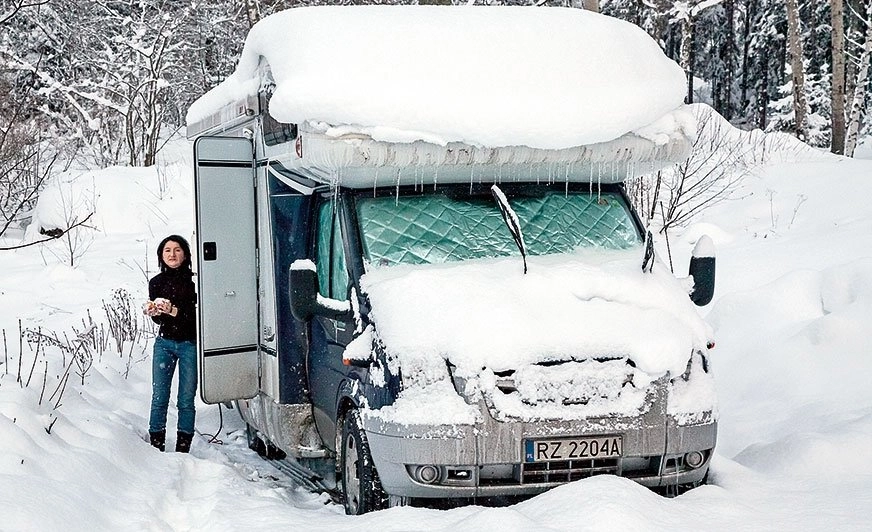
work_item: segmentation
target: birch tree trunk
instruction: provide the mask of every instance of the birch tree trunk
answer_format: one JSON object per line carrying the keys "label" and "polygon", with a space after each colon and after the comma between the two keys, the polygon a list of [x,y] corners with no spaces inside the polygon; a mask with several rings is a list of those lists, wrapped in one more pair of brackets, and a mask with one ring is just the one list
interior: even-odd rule
{"label": "birch tree trunk", "polygon": [[793,89],[793,103],[795,123],[795,134],[801,140],[805,141],[808,137],[807,117],[808,113],[808,105],[805,93],[805,83],[802,46],[798,5],[796,0],[785,0],[785,6],[787,11],[788,31],[788,45],[790,53],[790,61],[792,73]]}
{"label": "birch tree trunk", "polygon": [[680,55],[680,66],[684,69],[687,76],[687,90],[686,103],[690,104],[693,103],[694,78],[692,49],[693,43],[693,21],[689,12],[680,22],[681,32]]}
{"label": "birch tree trunk", "polygon": [[583,9],[598,12],[600,11],[599,0],[583,0],[582,5]]}
{"label": "birch tree trunk", "polygon": [[864,21],[866,28],[864,45],[860,55],[852,101],[848,120],[844,154],[853,158],[860,127],[861,115],[866,96],[866,91],[870,62],[872,58],[872,2],[867,7],[866,16]]}
{"label": "birch tree trunk", "polygon": [[831,36],[832,64],[832,80],[831,101],[832,127],[831,152],[837,154],[843,154],[845,150],[845,47],[844,18],[844,7],[843,0],[831,0],[831,18],[832,32]]}

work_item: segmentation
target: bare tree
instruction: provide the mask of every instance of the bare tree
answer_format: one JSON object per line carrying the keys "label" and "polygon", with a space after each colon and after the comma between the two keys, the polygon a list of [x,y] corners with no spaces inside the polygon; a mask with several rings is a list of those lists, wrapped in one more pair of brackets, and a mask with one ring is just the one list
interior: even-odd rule
{"label": "bare tree", "polygon": [[586,10],[597,12],[600,12],[599,0],[581,0],[581,7]]}
{"label": "bare tree", "polygon": [[681,0],[674,2],[669,12],[674,22],[678,24],[680,28],[679,64],[684,70],[687,76],[687,103],[693,103],[694,99],[694,41],[695,21],[702,11],[722,3],[724,0]]}
{"label": "bare tree", "polygon": [[23,9],[40,6],[47,3],[50,0],[14,0],[8,3],[12,5],[7,6],[5,1],[3,4],[4,12],[0,13],[0,26],[4,25],[19,13]]}
{"label": "bare tree", "polygon": [[845,43],[844,10],[843,0],[831,0],[831,14],[832,36],[831,40],[832,58],[832,79],[831,102],[832,125],[831,152],[838,154],[844,154],[846,129],[845,118]]}
{"label": "bare tree", "polygon": [[671,229],[685,225],[695,216],[706,209],[732,197],[741,179],[746,176],[755,157],[753,142],[749,144],[742,138],[732,135],[733,127],[708,106],[697,107],[697,117],[699,133],[693,145],[690,156],[684,161],[654,174],[628,181],[628,193],[633,200],[635,208],[647,223],[656,222],[660,233],[667,236]]}
{"label": "bare tree", "polygon": [[[126,158],[129,165],[151,165],[162,144],[162,132],[181,124],[184,109],[196,95],[211,87],[197,86],[197,61],[203,56],[195,49],[209,43],[196,42],[193,37],[194,11],[202,8],[192,3],[175,3],[162,0],[118,0],[111,2],[93,2],[89,0],[52,0],[37,12],[31,10],[18,18],[10,28],[11,38],[0,40],[0,65],[19,76],[28,75],[39,99],[30,112],[44,115],[63,136],[75,139],[89,150],[94,162],[101,166],[116,164]],[[34,61],[33,49],[44,51],[47,61]],[[206,10],[213,14],[214,8],[210,5]]]}
{"label": "bare tree", "polygon": [[38,194],[46,181],[57,158],[57,153],[49,154],[45,144],[28,138],[22,128],[14,123],[14,115],[0,128],[0,236],[5,235],[9,229],[22,226],[27,222],[36,203]]}
{"label": "bare tree", "polygon": [[804,140],[808,139],[808,120],[809,108],[805,92],[805,79],[803,59],[803,49],[798,5],[796,0],[784,0],[787,13],[788,29],[788,45],[790,53],[790,61],[793,85],[793,102],[795,126],[795,133],[799,139]]}

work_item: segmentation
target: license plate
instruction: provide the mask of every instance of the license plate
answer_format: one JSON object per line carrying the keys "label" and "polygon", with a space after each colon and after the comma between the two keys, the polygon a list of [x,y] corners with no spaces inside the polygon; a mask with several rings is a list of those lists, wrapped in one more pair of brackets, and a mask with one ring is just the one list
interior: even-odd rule
{"label": "license plate", "polygon": [[622,436],[598,436],[596,437],[586,437],[550,439],[525,440],[525,462],[540,462],[607,458],[620,457],[622,453]]}

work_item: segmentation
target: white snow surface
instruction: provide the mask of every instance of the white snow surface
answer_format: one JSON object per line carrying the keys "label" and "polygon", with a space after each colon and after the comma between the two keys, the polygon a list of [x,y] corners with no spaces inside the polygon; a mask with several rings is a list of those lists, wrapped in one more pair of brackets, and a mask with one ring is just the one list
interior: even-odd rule
{"label": "white snow surface", "polygon": [[662,263],[657,265],[653,274],[642,273],[642,246],[622,251],[584,250],[571,255],[528,257],[528,273],[524,275],[520,257],[476,260],[442,265],[407,266],[373,269],[363,277],[360,284],[372,302],[371,316],[388,353],[397,358],[402,367],[445,367],[422,360],[445,358],[455,365],[459,376],[472,377],[485,367],[495,371],[514,370],[539,362],[582,360],[594,358],[630,358],[648,377],[637,384],[644,385],[668,371],[674,376],[683,374],[692,352],[705,349],[711,334],[680,284]]}
{"label": "white snow surface", "polygon": [[269,113],[280,122],[326,124],[330,135],[361,133],[381,141],[410,142],[421,140],[441,145],[454,141],[493,147],[522,145],[537,148],[557,149],[608,141],[631,132],[662,145],[678,129],[687,128],[686,112],[681,111],[685,89],[685,74],[642,29],[629,23],[585,10],[562,8],[467,6],[324,6],[289,9],[264,18],[251,29],[235,72],[192,105],[186,118],[189,126],[238,99],[257,92],[262,83],[257,70],[263,57],[269,64],[276,86]]}
{"label": "white snow surface", "polygon": [[[872,502],[872,361],[867,343],[872,326],[872,161],[844,159],[808,150],[773,150],[743,181],[737,199],[709,209],[671,239],[674,263],[683,268],[700,233],[710,233],[717,247],[718,273],[714,302],[700,310],[714,330],[716,345],[708,360],[718,389],[719,437],[708,485],[668,500],[626,479],[606,475],[580,480],[506,508],[464,507],[445,511],[399,507],[359,517],[346,516],[330,499],[303,490],[257,457],[245,444],[244,425],[233,411],[224,411],[220,431],[218,407],[198,404],[197,432],[190,455],[156,452],[145,440],[151,388],[150,337],[117,354],[113,341],[81,380],[74,365],[59,407],[54,393],[70,359],[51,346],[24,345],[19,354],[18,327],[70,334],[90,313],[96,322],[105,322],[101,306],[116,287],[131,291],[135,313],[146,298],[146,275],[155,275],[155,247],[169,233],[192,234],[191,143],[176,140],[160,155],[171,175],[165,195],[159,192],[157,170],[115,168],[67,177],[72,197],[84,190],[99,197],[89,249],[71,266],[65,265],[61,241],[0,254],[0,327],[7,333],[0,365],[0,530],[107,530],[204,531],[313,529],[406,531],[413,530],[759,530],[868,531]],[[752,148],[764,135],[734,132]],[[0,238],[0,246],[21,243],[21,234]],[[46,204],[39,207],[40,216],[61,215]],[[658,238],[658,253],[666,256],[665,242]],[[207,443],[215,431],[223,444]],[[173,402],[168,426],[176,424]]]}

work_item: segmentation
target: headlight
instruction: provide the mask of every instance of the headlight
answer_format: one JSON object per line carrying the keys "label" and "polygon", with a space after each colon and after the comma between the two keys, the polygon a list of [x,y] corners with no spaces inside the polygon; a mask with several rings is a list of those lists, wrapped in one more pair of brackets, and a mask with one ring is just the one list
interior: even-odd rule
{"label": "headlight", "polygon": [[684,381],[688,381],[691,375],[696,359],[698,358],[701,365],[703,372],[708,373],[708,365],[707,360],[705,356],[701,351],[697,351],[691,355],[688,361],[685,372],[680,376]]}
{"label": "headlight", "polygon": [[478,391],[477,380],[473,379],[473,383],[467,378],[456,375],[456,366],[447,361],[446,362],[450,378],[457,394],[464,399],[467,404],[473,404],[476,402],[473,398]]}

